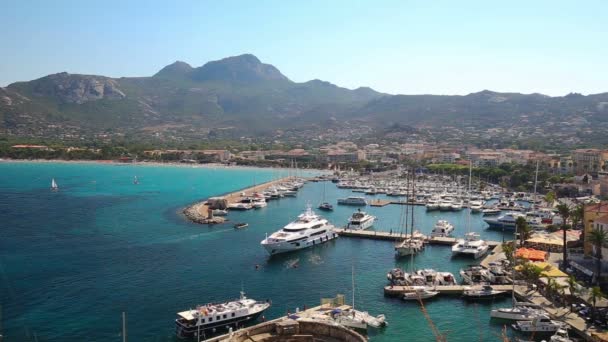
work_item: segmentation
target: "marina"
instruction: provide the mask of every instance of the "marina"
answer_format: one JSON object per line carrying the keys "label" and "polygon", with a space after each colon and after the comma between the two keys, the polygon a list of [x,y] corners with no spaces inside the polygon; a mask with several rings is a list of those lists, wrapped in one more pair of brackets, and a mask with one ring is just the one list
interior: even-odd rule
{"label": "marina", "polygon": [[[40,284],[60,299],[75,291],[83,293],[77,304],[102,307],[96,315],[108,321],[123,309],[119,305],[103,306],[101,300],[119,303],[121,298],[129,299],[130,335],[137,340],[162,339],[175,333],[171,315],[195,307],[196,303],[218,303],[237,294],[242,282],[248,295],[262,302],[273,301],[263,315],[270,321],[296,308],[317,305],[319,293],[329,296],[341,289],[351,289],[352,268],[356,269],[356,306],[374,314],[385,314],[389,327],[368,333],[371,341],[393,341],[406,329],[413,338],[422,340],[432,332],[415,299],[408,302],[396,297],[412,291],[412,287],[387,286],[386,271],[396,268],[424,270],[431,268],[454,274],[460,284],[459,271],[478,261],[487,266],[499,252],[499,241],[511,236],[499,230],[488,230],[482,215],[468,215],[466,210],[432,211],[421,205],[360,206],[360,210],[378,219],[367,229],[334,229],[340,237],[309,248],[270,256],[259,242],[293,221],[310,205],[324,201],[334,205],[333,211],[311,210],[335,226],[345,226],[358,207],[337,204],[337,199],[351,197],[352,191],[334,186],[328,182],[308,182],[295,195],[269,201],[266,206],[255,210],[226,210],[229,221],[248,224],[246,229],[234,229],[233,224],[199,225],[183,219],[179,208],[187,207],[203,198],[214,198],[223,193],[233,195],[234,202],[287,180],[272,170],[221,170],[206,169],[60,165],[50,165],[29,169],[25,163],[4,170],[24,176],[23,181],[9,185],[22,188],[31,187],[28,206],[49,208],[36,224],[47,228],[42,231],[32,227],[32,231],[46,236],[35,239],[36,234],[19,244],[14,236],[3,242],[3,248],[15,255],[30,250],[30,245],[47,260],[35,259],[36,264],[52,263],[63,277],[85,267],[89,275],[111,271],[121,283],[134,283],[120,292],[112,291],[114,282],[97,282],[95,286],[104,292],[102,297],[88,296],[85,290],[90,285],[74,273],[68,285],[55,285],[47,280]],[[480,325],[486,334],[499,334],[503,326],[488,319],[491,310],[509,303],[506,295],[474,305],[460,299],[467,285],[437,285],[429,290],[438,292],[437,297],[425,304],[425,309],[439,329],[449,330],[455,341],[477,339]],[[425,248],[413,257],[395,258],[394,244],[407,238],[400,216],[405,208],[414,210],[416,217],[415,229],[425,236]],[[468,219],[471,231],[477,232],[494,249],[482,259],[453,257],[450,248],[465,232]],[[84,206],[96,209],[96,215],[78,231],[69,232],[70,240],[45,238],[48,233],[59,234],[75,208]],[[446,220],[454,227],[451,237],[429,237],[438,220]],[[65,326],[79,326],[72,318],[53,312],[53,301],[39,308]],[[35,328],[39,336],[64,336],[67,332],[54,330],[56,325],[42,322]],[[95,334],[99,340],[112,338],[113,326],[101,324]],[[222,262],[193,262],[193,255],[221,256]],[[51,254],[44,248],[55,250],[78,250],[84,257],[70,260],[71,253]],[[12,334],[22,326],[22,321],[10,319],[4,327]],[[31,288],[24,301],[34,303],[42,294]],[[55,177],[62,191],[48,191],[48,180]],[[74,341],[86,338],[79,327],[69,331]],[[375,199],[389,198],[388,194],[364,195],[372,204]],[[491,285],[497,290],[511,292],[511,285]],[[27,183],[33,174],[42,175],[39,183]],[[19,218],[6,217],[9,226],[18,224]],[[103,193],[121,194],[120,200],[103,196]],[[154,292],[159,298],[154,304],[146,300]],[[8,311],[17,310],[16,302],[9,300]],[[95,268],[93,262],[100,262],[111,270]],[[62,199],[55,208],[48,199]],[[131,180],[136,172],[139,182],[136,186]],[[28,288],[28,284],[18,283],[16,288]],[[251,187],[254,177],[261,185]],[[134,268],[143,270],[136,274],[129,271]],[[137,324],[140,318],[151,324]],[[219,188],[209,188],[210,184],[220,184]],[[476,314],[477,320],[466,319]],[[52,275],[45,275],[45,279],[54,279]],[[61,216],[48,216],[60,212]]]}

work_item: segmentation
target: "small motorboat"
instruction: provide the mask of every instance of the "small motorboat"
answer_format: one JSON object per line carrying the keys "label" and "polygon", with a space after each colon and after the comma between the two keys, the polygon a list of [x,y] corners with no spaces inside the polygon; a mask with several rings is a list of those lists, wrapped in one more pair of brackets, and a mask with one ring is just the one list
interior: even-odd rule
{"label": "small motorboat", "polygon": [[215,209],[211,211],[214,216],[224,216],[228,215],[228,211],[224,209]]}
{"label": "small motorboat", "polygon": [[242,229],[248,227],[248,223],[236,223],[234,226],[235,229]]}
{"label": "small motorboat", "polygon": [[554,333],[560,330],[567,329],[567,324],[563,322],[552,320],[546,315],[542,315],[530,321],[518,321],[511,326],[516,330],[521,332],[550,333]]}
{"label": "small motorboat", "polygon": [[327,202],[324,202],[318,206],[318,209],[326,211],[333,211],[333,205]]}
{"label": "small motorboat", "polygon": [[405,293],[403,297],[403,300],[415,300],[428,299],[434,297],[440,293],[437,291],[433,291],[425,287],[419,287],[414,290],[415,291]]}
{"label": "small motorboat", "polygon": [[481,287],[477,287],[465,289],[463,293],[463,298],[469,300],[477,300],[492,299],[503,295],[507,292],[505,291],[494,290],[492,286],[488,285],[484,285]]}

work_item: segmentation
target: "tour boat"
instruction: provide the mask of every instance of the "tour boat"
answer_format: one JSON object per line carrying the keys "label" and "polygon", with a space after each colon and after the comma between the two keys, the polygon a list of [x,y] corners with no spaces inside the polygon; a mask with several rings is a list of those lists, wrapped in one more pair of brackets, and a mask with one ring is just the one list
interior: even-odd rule
{"label": "tour boat", "polygon": [[355,196],[351,196],[346,198],[342,198],[337,200],[338,204],[345,205],[367,206],[367,200],[363,197]]}
{"label": "tour boat", "polygon": [[373,226],[376,217],[368,214],[360,210],[355,211],[349,219],[347,226],[347,229],[360,230],[364,230],[372,226]]}
{"label": "tour boat", "polygon": [[453,232],[454,228],[454,226],[447,221],[445,220],[438,220],[433,229],[431,233],[431,237],[448,237]]}
{"label": "tour boat", "polygon": [[205,331],[215,331],[220,328],[225,327],[233,327],[237,328],[242,326],[247,322],[256,319],[272,305],[268,301],[262,302],[247,298],[242,291],[240,299],[223,303],[200,305],[193,309],[177,313],[176,326],[176,335],[180,338],[198,338],[205,335]]}
{"label": "tour boat", "polygon": [[268,253],[272,255],[301,249],[309,247],[329,241],[338,237],[337,233],[334,230],[334,226],[329,221],[314,213],[309,204],[303,214],[299,215],[295,221],[291,222],[278,231],[267,237],[261,241],[261,245],[266,249]]}

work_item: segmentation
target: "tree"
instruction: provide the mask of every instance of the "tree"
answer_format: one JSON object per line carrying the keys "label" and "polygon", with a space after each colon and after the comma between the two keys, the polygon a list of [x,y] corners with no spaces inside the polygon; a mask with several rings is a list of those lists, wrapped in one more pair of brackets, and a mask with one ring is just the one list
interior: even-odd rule
{"label": "tree", "polygon": [[591,296],[592,303],[594,315],[595,317],[596,309],[596,304],[597,300],[605,297],[605,294],[602,292],[600,287],[598,286],[594,286],[596,287],[593,287],[590,294]]}
{"label": "tree", "polygon": [[519,236],[520,242],[520,246],[523,246],[526,240],[530,237],[531,231],[530,227],[529,227],[525,218],[521,216],[516,219],[516,230]]}
{"label": "tree", "polygon": [[515,241],[510,241],[512,242],[507,242],[502,244],[501,248],[510,264],[513,265],[515,260]]}
{"label": "tree", "polygon": [[565,204],[559,204],[557,207],[558,212],[562,219],[562,228],[561,226],[563,233],[563,260],[562,264],[565,268],[567,264],[567,233],[566,235],[567,227],[567,221],[570,216],[570,208]]}
{"label": "tree", "polygon": [[533,284],[538,282],[541,276],[544,269],[530,262],[525,262],[521,267],[519,271],[519,272],[525,281],[526,280],[529,284]]}
{"label": "tree", "polygon": [[595,248],[596,258],[596,284],[600,285],[599,284],[601,273],[602,251],[602,247],[608,246],[608,233],[602,229],[594,228],[589,234],[589,241],[593,244]]}
{"label": "tree", "polygon": [[584,207],[581,203],[575,207],[575,208],[571,210],[571,214],[572,228],[574,229],[578,228],[579,223],[583,222],[584,216]]}
{"label": "tree", "polygon": [[578,287],[579,285],[574,276],[570,275],[567,279],[567,286],[569,290],[570,294],[568,298],[569,298],[569,302],[570,312],[572,309],[572,304],[576,295],[579,291]]}
{"label": "tree", "polygon": [[545,196],[545,201],[550,205],[548,206],[552,206],[556,199],[556,195],[554,191],[549,191]]}
{"label": "tree", "polygon": [[553,278],[548,278],[547,282],[546,291],[549,297],[555,299],[559,298],[559,296],[563,296],[564,292],[564,288],[567,286],[561,285]]}

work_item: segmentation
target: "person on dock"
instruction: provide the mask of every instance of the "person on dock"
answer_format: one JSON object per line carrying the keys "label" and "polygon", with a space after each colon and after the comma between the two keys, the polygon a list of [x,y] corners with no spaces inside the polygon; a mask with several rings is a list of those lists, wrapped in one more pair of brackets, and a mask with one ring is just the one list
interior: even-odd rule
{"label": "person on dock", "polygon": [[390,233],[388,234],[392,235],[393,233],[392,229],[390,229]]}

